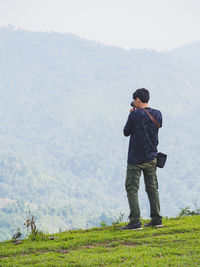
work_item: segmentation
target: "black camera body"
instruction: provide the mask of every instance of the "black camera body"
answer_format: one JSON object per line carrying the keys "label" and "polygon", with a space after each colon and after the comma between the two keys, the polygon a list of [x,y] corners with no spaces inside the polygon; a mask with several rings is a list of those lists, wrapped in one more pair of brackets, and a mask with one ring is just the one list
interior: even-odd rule
{"label": "black camera body", "polygon": [[133,108],[137,107],[134,105],[134,101],[133,100],[130,104]]}

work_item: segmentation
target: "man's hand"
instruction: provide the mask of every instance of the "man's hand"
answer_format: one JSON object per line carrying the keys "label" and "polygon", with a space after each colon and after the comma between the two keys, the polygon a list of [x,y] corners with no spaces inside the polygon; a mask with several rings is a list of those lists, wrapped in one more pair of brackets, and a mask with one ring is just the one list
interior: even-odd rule
{"label": "man's hand", "polygon": [[131,112],[137,110],[137,109],[138,108],[134,107],[132,108],[131,108],[129,112]]}

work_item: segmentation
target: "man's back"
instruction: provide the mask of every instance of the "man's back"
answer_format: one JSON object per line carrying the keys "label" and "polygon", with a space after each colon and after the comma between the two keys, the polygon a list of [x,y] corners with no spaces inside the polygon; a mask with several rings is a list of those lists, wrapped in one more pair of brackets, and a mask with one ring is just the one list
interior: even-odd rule
{"label": "man's back", "polygon": [[[128,164],[139,164],[153,160],[157,156],[158,134],[158,128],[152,121],[146,112],[142,108],[138,108],[137,110],[132,111],[129,115],[127,122],[124,128],[124,135],[129,136],[130,134],[130,139],[128,157]],[[160,111],[149,107],[144,108],[159,122],[162,127],[162,115]]]}

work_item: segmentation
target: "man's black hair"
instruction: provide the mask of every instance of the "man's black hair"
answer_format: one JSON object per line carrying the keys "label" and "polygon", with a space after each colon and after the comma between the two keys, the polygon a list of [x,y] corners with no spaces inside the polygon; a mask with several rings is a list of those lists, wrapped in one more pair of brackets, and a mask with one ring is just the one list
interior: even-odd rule
{"label": "man's black hair", "polygon": [[140,88],[142,89],[137,89],[133,94],[133,98],[135,101],[137,97],[138,98],[144,103],[148,103],[149,99],[150,99],[150,95],[148,90],[144,88]]}

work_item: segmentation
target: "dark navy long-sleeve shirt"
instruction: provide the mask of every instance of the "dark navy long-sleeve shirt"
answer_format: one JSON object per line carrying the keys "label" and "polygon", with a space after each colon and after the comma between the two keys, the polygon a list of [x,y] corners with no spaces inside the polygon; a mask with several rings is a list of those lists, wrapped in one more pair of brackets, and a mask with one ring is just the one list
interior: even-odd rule
{"label": "dark navy long-sleeve shirt", "polygon": [[[138,109],[130,112],[128,119],[124,128],[124,136],[130,136],[128,155],[128,164],[139,164],[147,162],[153,160],[157,156],[158,134],[158,128],[152,121],[146,112],[142,109]],[[148,107],[144,109],[146,109],[160,124],[162,127],[162,116],[161,111]]]}

